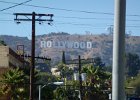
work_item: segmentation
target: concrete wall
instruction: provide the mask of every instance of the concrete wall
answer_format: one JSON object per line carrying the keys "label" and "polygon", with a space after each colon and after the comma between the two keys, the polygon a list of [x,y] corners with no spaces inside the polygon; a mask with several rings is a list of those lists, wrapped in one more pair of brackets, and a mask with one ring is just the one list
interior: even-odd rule
{"label": "concrete wall", "polygon": [[0,69],[1,67],[4,68],[8,68],[9,66],[9,61],[8,63],[9,59],[8,55],[9,51],[9,48],[6,46],[0,46]]}
{"label": "concrete wall", "polygon": [[[0,46],[0,81],[2,77],[2,73],[3,74],[11,67],[23,67],[24,60],[17,55],[14,51],[7,46]],[[7,94],[3,96],[0,96],[0,100],[11,100],[10,97],[10,96],[11,95]],[[4,85],[2,84],[0,84],[0,87]]]}
{"label": "concrete wall", "polygon": [[0,46],[0,68],[4,68],[15,67],[23,67],[23,64],[24,60],[17,55],[14,51],[7,46]]}

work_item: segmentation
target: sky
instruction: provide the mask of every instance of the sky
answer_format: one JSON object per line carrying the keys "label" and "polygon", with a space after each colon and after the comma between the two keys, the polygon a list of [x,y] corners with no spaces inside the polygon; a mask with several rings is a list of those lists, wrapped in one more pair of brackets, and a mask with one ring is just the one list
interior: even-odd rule
{"label": "sky", "polygon": [[[52,25],[48,25],[48,22],[42,22],[42,24],[39,24],[39,22],[36,22],[36,35],[40,35],[47,34],[51,32],[66,32],[72,34],[83,34],[90,33],[95,34],[108,33],[107,29],[114,24],[114,0],[31,0],[31,1],[21,5],[13,7],[12,6],[16,5],[16,4],[24,2],[29,0],[0,0],[0,35],[11,35],[25,37],[31,37],[31,22],[23,22],[22,20],[20,24],[17,24],[15,20],[14,22],[15,15],[12,14],[15,13],[30,13],[34,12],[40,14],[54,14],[53,19],[54,21],[50,24]],[[132,34],[130,35],[140,36],[140,7],[140,0],[126,0],[126,32]],[[27,19],[27,16],[20,16],[17,18],[22,18]],[[49,19],[49,17],[43,17],[43,19]],[[4,8],[9,8],[7,7],[11,7],[10,9],[6,9]]]}

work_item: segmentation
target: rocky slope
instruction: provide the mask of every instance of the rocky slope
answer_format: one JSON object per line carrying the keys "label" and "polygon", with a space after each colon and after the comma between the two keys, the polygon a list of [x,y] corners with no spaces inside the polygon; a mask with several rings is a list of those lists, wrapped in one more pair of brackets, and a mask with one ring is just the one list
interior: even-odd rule
{"label": "rocky slope", "polygon": [[[52,34],[36,36],[36,55],[44,56],[52,58],[53,63],[59,62],[62,58],[62,51],[65,51],[66,59],[73,59],[78,58],[78,55],[81,55],[81,58],[88,58],[101,57],[103,61],[106,65],[111,65],[112,63],[112,59],[113,41],[113,36],[111,35],[102,34],[98,35],[76,35],[78,34],[72,35],[64,33],[54,33],[56,34]],[[1,37],[0,35],[0,39],[4,40],[6,43],[8,45],[16,51],[17,45],[25,45],[25,52],[29,54],[31,50],[31,41],[26,37],[22,37],[12,36],[2,35]],[[129,52],[138,54],[140,57],[140,36],[126,36],[126,52]]]}

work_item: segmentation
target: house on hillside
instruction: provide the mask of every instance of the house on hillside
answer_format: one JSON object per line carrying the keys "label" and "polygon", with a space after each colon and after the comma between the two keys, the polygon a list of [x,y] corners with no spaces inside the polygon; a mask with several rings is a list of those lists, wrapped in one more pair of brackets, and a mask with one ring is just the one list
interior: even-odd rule
{"label": "house on hillside", "polygon": [[56,76],[60,76],[60,70],[59,72],[58,68],[54,67],[55,68],[51,68],[51,71],[52,75]]}

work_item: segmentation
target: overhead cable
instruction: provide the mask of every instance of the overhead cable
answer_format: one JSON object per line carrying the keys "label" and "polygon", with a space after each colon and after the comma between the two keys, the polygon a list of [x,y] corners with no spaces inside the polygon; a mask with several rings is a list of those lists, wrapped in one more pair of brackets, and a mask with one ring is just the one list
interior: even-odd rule
{"label": "overhead cable", "polygon": [[[44,8],[56,10],[60,10],[64,11],[75,12],[87,13],[92,14],[101,14],[110,15],[114,15],[114,13],[104,12],[99,12],[91,11],[79,10],[75,10],[62,8],[49,7],[45,6],[32,5],[23,3],[22,5],[27,6],[29,6],[39,8]],[[4,3],[13,4],[19,4],[14,2],[9,2],[0,0],[0,2]],[[130,14],[132,15],[128,15],[126,16],[136,17],[140,17],[140,15],[136,14]],[[31,0],[29,0],[29,1],[30,1]]]}
{"label": "overhead cable", "polygon": [[32,1],[33,0],[28,0],[26,1],[21,3],[17,3],[14,5],[0,10],[0,11],[4,11],[9,9],[12,8],[16,7],[17,6],[22,5],[28,2]]}

